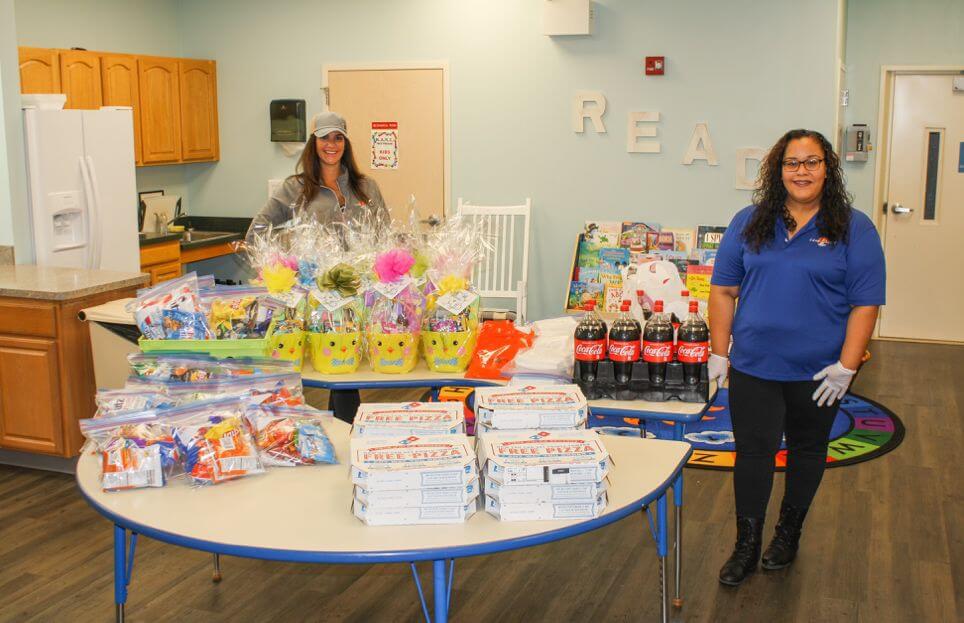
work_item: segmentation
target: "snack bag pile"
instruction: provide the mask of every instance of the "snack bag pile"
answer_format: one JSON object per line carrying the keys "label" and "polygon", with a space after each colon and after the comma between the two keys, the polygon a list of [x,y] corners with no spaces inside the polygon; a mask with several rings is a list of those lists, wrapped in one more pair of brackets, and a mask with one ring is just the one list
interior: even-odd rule
{"label": "snack bag pile", "polygon": [[80,421],[81,431],[89,440],[95,451],[100,454],[102,469],[101,484],[105,491],[164,486],[168,477],[173,474],[180,461],[179,451],[168,431],[161,425],[158,411],[131,412]]}

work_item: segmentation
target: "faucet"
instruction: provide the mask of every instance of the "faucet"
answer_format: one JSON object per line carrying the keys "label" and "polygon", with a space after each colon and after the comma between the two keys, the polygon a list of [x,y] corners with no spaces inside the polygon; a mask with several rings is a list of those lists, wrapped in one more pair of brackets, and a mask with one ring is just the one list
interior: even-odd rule
{"label": "faucet", "polygon": [[168,226],[174,223],[178,217],[178,215],[168,220],[164,220],[167,213],[156,212],[158,213],[154,213],[155,225],[155,233],[166,233]]}

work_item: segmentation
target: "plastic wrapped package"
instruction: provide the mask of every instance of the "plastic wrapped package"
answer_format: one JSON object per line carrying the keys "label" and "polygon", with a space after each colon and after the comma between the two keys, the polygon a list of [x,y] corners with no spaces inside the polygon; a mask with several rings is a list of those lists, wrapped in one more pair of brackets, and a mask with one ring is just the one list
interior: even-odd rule
{"label": "plastic wrapped package", "polygon": [[295,286],[290,291],[272,294],[265,303],[275,307],[275,322],[270,336],[268,352],[270,358],[281,361],[290,361],[296,370],[301,371],[306,342],[307,291],[299,286]]}
{"label": "plastic wrapped package", "polygon": [[123,413],[110,417],[79,420],[80,431],[88,440],[84,452],[92,450],[100,455],[102,468],[101,477],[102,488],[106,491],[165,486],[168,478],[175,474],[180,464],[180,451],[170,433],[161,423],[161,418],[156,410]]}
{"label": "plastic wrapped package", "polygon": [[97,408],[94,418],[101,418],[129,412],[168,408],[174,406],[173,400],[164,393],[148,391],[139,388],[129,389],[98,390],[94,397]]}
{"label": "plastic wrapped package", "polygon": [[355,373],[362,361],[362,300],[359,294],[360,278],[354,268],[344,263],[338,263],[327,270],[319,280],[319,285],[311,290],[309,307],[308,332],[312,364],[316,371],[327,374]]}
{"label": "plastic wrapped package", "polygon": [[222,359],[218,362],[221,369],[221,376],[226,377],[289,373],[295,371],[294,364],[290,361],[260,357],[245,357],[241,358]]}
{"label": "plastic wrapped package", "polygon": [[197,275],[193,272],[179,278],[164,282],[140,294],[132,304],[135,321],[143,336],[148,339],[207,339],[211,337],[211,332],[200,302]]}
{"label": "plastic wrapped package", "polygon": [[219,362],[213,358],[205,355],[162,355],[135,353],[128,356],[128,360],[132,375],[137,377],[184,382],[192,382],[213,379],[219,376],[221,369]]}
{"label": "plastic wrapped package", "polygon": [[170,410],[166,413],[164,421],[184,458],[184,472],[195,486],[211,485],[255,474],[264,473],[264,469],[255,442],[245,418],[246,403],[236,397],[217,400],[207,401]]}
{"label": "plastic wrapped package", "polygon": [[433,229],[425,246],[425,253],[430,266],[427,271],[426,310],[421,333],[422,349],[429,369],[438,372],[464,372],[468,366],[476,345],[479,321],[479,296],[469,281],[474,265],[482,257],[487,244],[482,232],[480,221],[452,217]]}
{"label": "plastic wrapped package", "polygon": [[255,404],[298,406],[304,403],[300,375],[294,372],[273,374],[259,374],[217,379],[195,383],[169,383],[166,388],[166,392],[179,406],[199,401],[209,400],[226,396],[238,397],[248,403]]}
{"label": "plastic wrapped package", "polygon": [[320,411],[307,406],[295,407],[262,405],[250,405],[246,411],[246,416],[252,430],[264,465],[286,467],[303,465],[334,464],[338,462],[333,445],[326,433],[325,426],[332,421],[331,411]]}
{"label": "plastic wrapped package", "polygon": [[268,294],[267,288],[255,286],[233,286],[231,287],[219,287],[203,292],[200,297],[201,303],[214,338],[219,339],[257,339],[265,337],[271,324],[277,306],[265,305]]}
{"label": "plastic wrapped package", "polygon": [[410,272],[415,263],[415,257],[409,249],[391,242],[382,248],[375,258],[373,269],[375,278],[366,293],[365,304],[367,310],[366,327],[366,340],[371,367],[377,372],[398,374],[410,372],[416,365],[419,352],[419,337],[424,309],[424,297]]}

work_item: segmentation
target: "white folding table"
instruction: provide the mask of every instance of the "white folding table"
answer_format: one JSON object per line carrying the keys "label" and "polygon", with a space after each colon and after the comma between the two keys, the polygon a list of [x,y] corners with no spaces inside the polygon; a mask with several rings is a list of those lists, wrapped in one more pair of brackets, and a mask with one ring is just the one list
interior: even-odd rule
{"label": "white folding table", "polygon": [[[216,571],[220,554],[279,561],[313,563],[411,563],[426,619],[430,615],[414,563],[421,561],[433,562],[434,621],[447,621],[454,559],[518,549],[559,540],[600,528],[636,512],[646,511],[657,546],[661,578],[661,621],[668,620],[665,562],[667,551],[667,490],[673,485],[692,450],[685,442],[608,436],[603,440],[615,464],[610,476],[609,505],[599,517],[588,520],[502,522],[481,510],[463,524],[389,527],[367,527],[351,514],[352,487],[348,474],[349,426],[334,420],[328,428],[341,465],[269,469],[267,473],[196,490],[183,479],[175,479],[162,488],[104,492],[99,484],[100,457],[88,452],[79,459],[76,476],[80,491],[93,508],[114,523],[115,603],[117,621],[122,621],[139,533],[164,542],[215,554]],[[656,513],[649,511],[655,501]]]}

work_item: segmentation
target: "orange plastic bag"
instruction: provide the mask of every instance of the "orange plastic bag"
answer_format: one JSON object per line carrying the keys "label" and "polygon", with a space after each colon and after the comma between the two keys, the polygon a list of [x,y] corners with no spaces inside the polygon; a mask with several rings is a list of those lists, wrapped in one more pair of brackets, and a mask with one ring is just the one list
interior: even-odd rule
{"label": "orange plastic bag", "polygon": [[503,370],[514,360],[518,352],[522,349],[531,347],[535,337],[532,333],[524,332],[517,329],[512,320],[495,320],[483,322],[479,331],[477,346],[465,376],[466,378],[489,379],[496,380],[506,378],[503,374]]}

